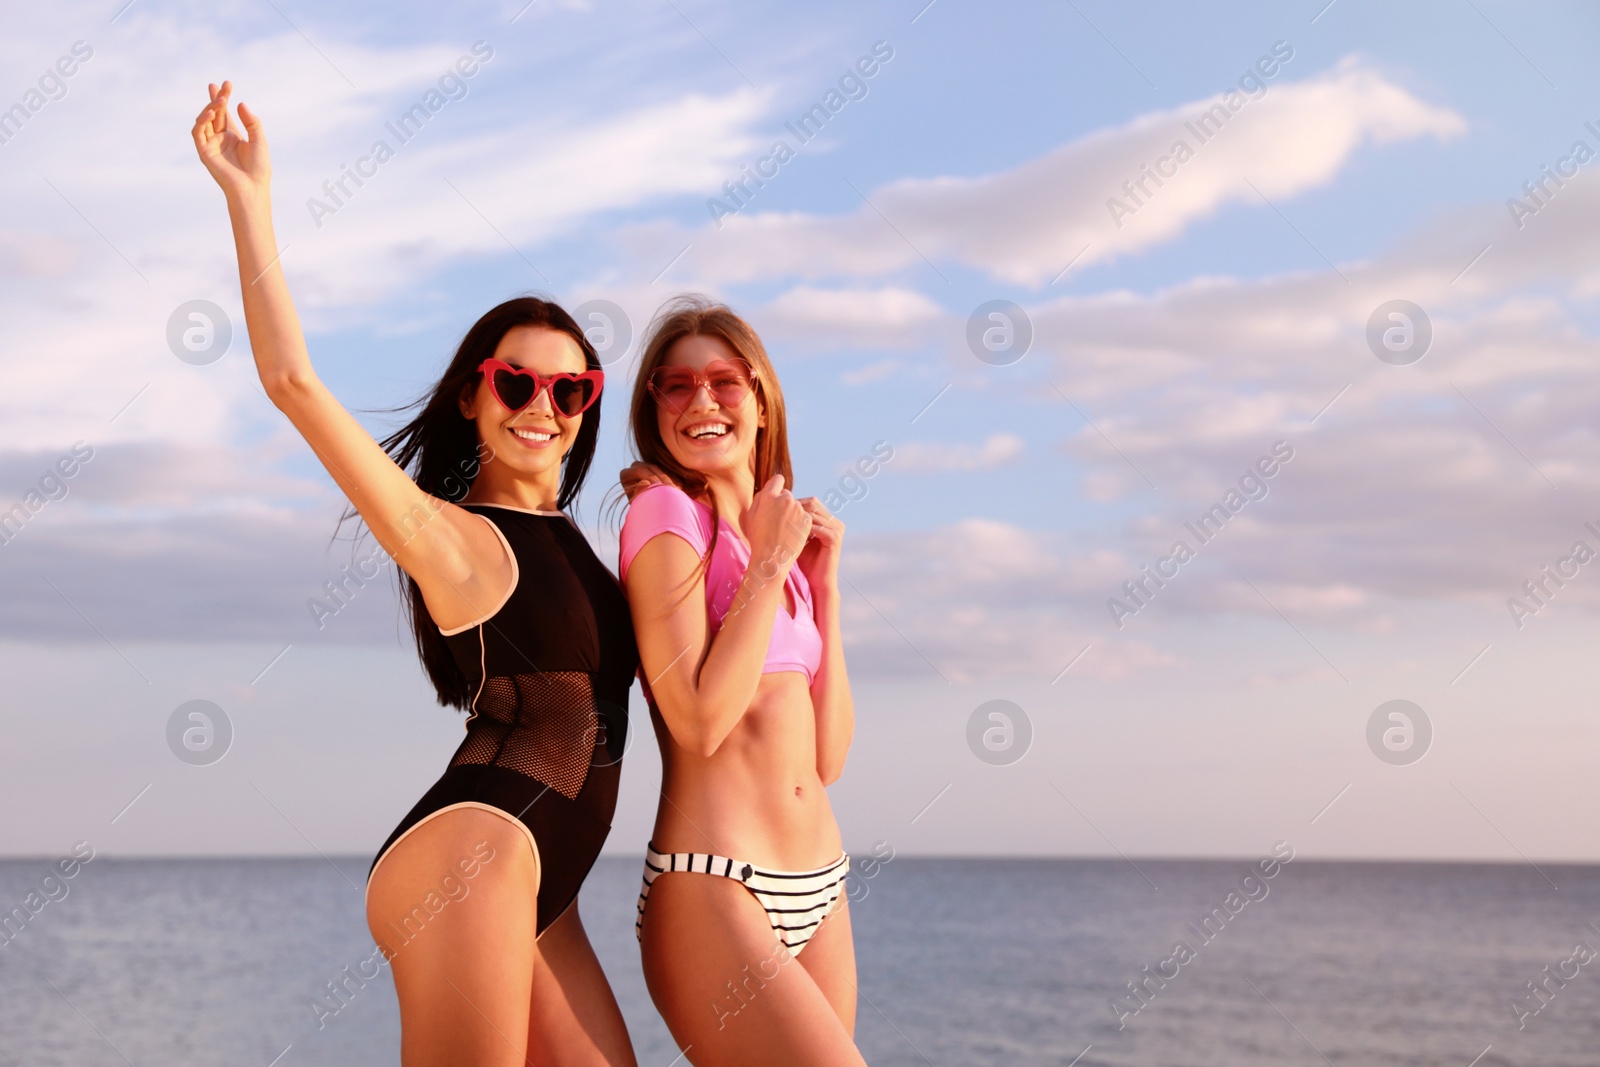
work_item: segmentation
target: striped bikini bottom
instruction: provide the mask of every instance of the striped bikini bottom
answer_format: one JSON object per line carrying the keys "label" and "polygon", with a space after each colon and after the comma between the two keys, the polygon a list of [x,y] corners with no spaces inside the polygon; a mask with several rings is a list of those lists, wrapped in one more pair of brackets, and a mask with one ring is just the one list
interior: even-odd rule
{"label": "striped bikini bottom", "polygon": [[659,853],[651,844],[647,849],[643,875],[643,885],[637,904],[636,937],[641,937],[644,908],[653,882],[661,874],[671,872],[701,873],[727,877],[741,882],[764,908],[774,933],[792,955],[798,955],[844,894],[851,861],[847,853],[826,866],[812,871],[796,872],[770,870],[723,856],[693,853]]}

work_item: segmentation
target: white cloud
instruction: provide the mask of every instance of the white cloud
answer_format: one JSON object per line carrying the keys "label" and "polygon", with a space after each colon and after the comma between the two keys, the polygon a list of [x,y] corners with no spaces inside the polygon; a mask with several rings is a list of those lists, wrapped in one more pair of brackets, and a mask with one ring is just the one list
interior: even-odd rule
{"label": "white cloud", "polygon": [[[1106,600],[1184,537],[1199,553],[1122,635],[1157,633],[1164,622],[1243,615],[1272,620],[1280,610],[1302,627],[1373,636],[1395,635],[1412,608],[1441,605],[1488,636],[1518,633],[1506,602],[1582,541],[1600,551],[1600,538],[1581,525],[1600,516],[1580,501],[1600,499],[1600,344],[1585,334],[1586,292],[1600,272],[1600,177],[1584,174],[1521,232],[1512,227],[1500,203],[1479,205],[1363,264],[1261,279],[1209,278],[1145,295],[1122,291],[1063,298],[1030,309],[1045,373],[1095,422],[1088,427],[1049,388],[1037,391],[1038,402],[1061,411],[1086,502],[1116,503],[1114,524],[1095,519],[1092,506],[1075,512],[1089,527],[1067,544],[1008,528],[962,525],[928,540],[899,537],[892,552],[870,541],[861,586],[929,658],[1001,671],[1046,658],[1031,642],[1049,632],[1048,647],[1107,625]],[[1420,303],[1432,320],[1432,348],[1408,368],[1381,364],[1367,347],[1365,326],[1375,307],[1397,296]],[[1265,482],[1267,496],[1248,505],[1203,547],[1184,525],[1218,501],[1280,439],[1292,445],[1295,457]],[[1600,613],[1600,585],[1586,566],[1525,623],[1531,629],[1570,612]]]}
{"label": "white cloud", "polygon": [[[1272,611],[1241,577],[1294,617],[1371,633],[1393,625],[1395,600],[1464,600],[1500,612],[1505,597],[1582,534],[1540,473],[1585,500],[1600,490],[1600,385],[1591,373],[1598,351],[1569,305],[1600,287],[1600,182],[1585,172],[1519,232],[1502,210],[1446,220],[1369,262],[1269,279],[1199,278],[1148,295],[1118,290],[1031,306],[1038,362],[1113,443],[1060,407],[1087,498],[1108,503],[1151,491],[1129,460],[1161,486],[1144,516],[1062,540],[979,519],[923,534],[854,536],[848,565],[871,601],[848,608],[851,641],[879,651],[878,670],[927,670],[923,655],[953,676],[1017,670],[1054,672],[1106,626],[1104,602],[1280,436],[1294,441],[1298,457],[1155,606],[1175,618]],[[196,598],[172,626],[199,619],[204,633],[267,632],[227,614],[266,595],[298,621],[300,590],[326,575],[319,551],[338,501],[320,484],[233,475],[300,453],[292,434],[254,389],[239,317],[234,355],[210,368],[181,365],[162,346],[166,316],[179,301],[207,295],[238,316],[223,205],[184,137],[209,68],[225,58],[270,126],[290,282],[315,326],[346,325],[400,295],[427,316],[434,273],[468,258],[535,248],[602,214],[714,187],[749,150],[768,98],[745,89],[608,107],[595,121],[541,120],[492,88],[515,60],[497,55],[466,100],[454,102],[319,232],[303,204],[460,50],[332,46],[364,90],[329,95],[327,64],[287,32],[237,45],[199,29],[142,20],[132,47],[98,54],[68,98],[35,118],[0,184],[13,206],[0,259],[9,350],[0,365],[0,444],[39,450],[88,438],[116,480],[75,485],[76,500],[52,509],[12,549],[56,575],[97,559],[136,563],[104,604],[74,586],[94,618],[139,623],[118,604],[158,599],[174,575]],[[894,181],[867,194],[921,252],[1029,286],[1048,281],[1083,241],[1096,241],[1082,263],[1152,247],[1233,201],[1259,204],[1239,174],[1276,200],[1332,181],[1363,143],[1460,133],[1464,123],[1349,59],[1327,73],[1271,87],[1118,230],[1103,203],[1204,101],[1148,115],[1083,138],[1000,175]],[[844,217],[742,213],[714,235],[659,222],[628,232],[664,264],[693,238],[683,269],[703,274],[712,292],[751,277],[799,280],[750,315],[765,334],[803,344],[911,348],[960,336],[960,321],[927,295],[879,277],[921,260],[870,207]],[[1362,338],[1371,309],[1398,295],[1425,305],[1434,321],[1433,351],[1409,369],[1378,364]],[[1009,429],[977,442],[896,443],[897,471],[993,470],[1018,460],[1027,446]],[[1119,678],[1168,661],[1124,634],[1073,669]],[[600,280],[642,325],[660,294],[646,273]],[[15,587],[15,601],[68,629],[79,622],[47,587]],[[296,561],[264,577],[240,566],[248,549],[269,556],[288,544]],[[1560,605],[1600,606],[1600,586],[1565,589]],[[85,167],[83,145],[138,164]],[[40,451],[0,467],[25,482]],[[255,457],[215,443],[267,437]],[[173,516],[211,508],[206,527],[187,527]],[[106,240],[39,179],[48,174]],[[809,279],[863,278],[860,289]],[[893,364],[849,371],[860,381]],[[1494,249],[1457,278],[1490,239]]]}
{"label": "white cloud", "polygon": [[822,289],[800,285],[783,293],[751,315],[753,321],[764,336],[798,340],[806,347],[838,345],[871,347],[880,349],[909,348],[926,342],[946,316],[942,308],[923,293],[897,286],[872,290],[852,289]]}
{"label": "white cloud", "polygon": [[[1261,205],[1252,183],[1268,198],[1286,198],[1329,183],[1363,145],[1430,136],[1443,139],[1465,132],[1466,122],[1455,112],[1423,102],[1352,55],[1328,71],[1302,80],[1273,82],[1265,94],[1243,106],[1212,139],[1202,145],[1183,123],[1223,103],[1223,94],[1136,117],[1121,126],[1091,133],[1011,170],[972,178],[905,178],[868,191],[868,202],[849,215],[823,217],[797,213],[740,213],[696,243],[693,267],[701,277],[729,283],[769,277],[874,277],[928,260],[964,264],[1005,282],[1036,287],[1051,281],[1083,250],[1077,266],[1113,260],[1171,240],[1231,202]],[[1133,216],[1117,219],[1107,207],[1111,197],[1129,198],[1122,184],[1136,177],[1185,138],[1196,151],[1161,188],[1149,184]],[[679,240],[674,234],[661,233],[663,247]]]}
{"label": "white cloud", "polygon": [[[276,217],[285,270],[308,329],[372,326],[375,305],[406,300],[409,314],[427,322],[448,313],[432,279],[452,264],[506,253],[508,240],[537,263],[536,246],[599,214],[710,187],[753,143],[746,129],[761,116],[767,97],[744,87],[721,94],[620,92],[617,100],[564,109],[530,109],[518,86],[534,76],[519,53],[503,47],[470,80],[466,97],[448,103],[331,217],[314,226],[305,201],[388,133],[383,125],[420,99],[472,44],[378,47],[318,30],[319,47],[361,87],[353,91],[300,35],[281,25],[239,42],[202,22],[152,12],[118,22],[116,43],[100,42],[63,99],[42,110],[9,145],[0,190],[7,207],[0,312],[7,322],[7,348],[0,367],[0,448],[150,438],[214,441],[280,424],[253,393],[253,376],[237,354],[247,349],[224,199],[196,158],[188,133],[209,81],[225,73],[264,120],[273,155]],[[209,368],[184,366],[165,350],[166,317],[182,302],[199,297],[218,302],[233,319],[235,355]],[[44,54],[58,47],[58,28],[17,26]],[[113,423],[108,420],[137,394],[141,398]],[[71,353],[73,371],[62,374],[63,353]],[[530,269],[521,284],[545,285]]]}
{"label": "white cloud", "polygon": [[901,363],[896,359],[874,361],[867,365],[844,372],[841,377],[846,384],[855,385],[862,385],[885,378],[901,367]]}
{"label": "white cloud", "polygon": [[998,433],[991,435],[980,444],[911,442],[894,446],[893,470],[900,473],[938,473],[989,470],[1016,462],[1022,455],[1025,447],[1023,439],[1015,434]]}
{"label": "white cloud", "polygon": [[[1248,506],[1199,556],[1214,581],[1187,574],[1157,598],[1157,612],[1265,612],[1261,594],[1294,618],[1371,634],[1393,629],[1396,603],[1428,601],[1468,605],[1490,628],[1511,627],[1505,599],[1585,534],[1580,521],[1600,517],[1572,504],[1600,494],[1600,382],[1592,373],[1600,348],[1581,328],[1582,289],[1599,268],[1600,180],[1584,175],[1537,220],[1543,229],[1515,232],[1498,204],[1485,206],[1370,262],[1327,272],[1254,280],[1209,278],[1145,296],[1119,293],[1062,299],[1031,310],[1051,378],[1093,418],[1100,432],[1078,423],[1066,447],[1084,471],[1083,492],[1091,501],[1146,500],[1150,511],[1111,540],[1150,563],[1186,534],[1182,525],[1216,502],[1277,439],[1291,443],[1296,457],[1266,483],[1271,495]],[[1404,368],[1381,364],[1366,346],[1365,325],[1374,308],[1396,296],[1422,304],[1432,321],[1433,345],[1422,361]],[[1600,610],[1600,586],[1580,580],[1560,593],[1560,610]],[[1465,276],[1456,276],[1488,243],[1493,247]]]}
{"label": "white cloud", "polygon": [[1120,682],[1145,671],[1180,666],[1182,661],[1138,636],[1113,633],[1097,598],[1131,565],[1119,553],[1107,550],[1068,550],[1064,539],[985,519],[971,518],[928,532],[853,535],[845,560],[847,578],[843,620],[853,673],[937,677],[956,683],[996,676],[1029,676],[1048,681],[1071,662],[1073,676]]}

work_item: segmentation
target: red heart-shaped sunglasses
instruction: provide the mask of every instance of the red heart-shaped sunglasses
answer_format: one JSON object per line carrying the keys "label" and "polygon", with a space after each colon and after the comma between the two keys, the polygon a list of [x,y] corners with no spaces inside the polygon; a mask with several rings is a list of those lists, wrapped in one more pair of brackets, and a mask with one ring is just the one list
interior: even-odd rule
{"label": "red heart-shaped sunglasses", "polygon": [[487,358],[478,366],[497,401],[512,412],[517,413],[528,407],[542,392],[548,389],[553,409],[561,416],[571,418],[581,414],[598,399],[603,387],[604,377],[602,370],[593,369],[577,374],[563,372],[544,378],[530,369],[515,367],[497,358]]}

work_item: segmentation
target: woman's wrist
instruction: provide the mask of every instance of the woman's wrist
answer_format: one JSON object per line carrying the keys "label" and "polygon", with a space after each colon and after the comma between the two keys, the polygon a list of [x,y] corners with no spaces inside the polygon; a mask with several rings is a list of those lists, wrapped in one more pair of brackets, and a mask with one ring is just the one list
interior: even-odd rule
{"label": "woman's wrist", "polygon": [[814,581],[808,580],[813,596],[814,601],[819,609],[836,607],[838,603],[840,594],[839,585],[836,571],[831,569],[829,574],[820,576]]}
{"label": "woman's wrist", "polygon": [[780,541],[770,545],[752,544],[751,565],[762,567],[762,573],[769,575],[780,569],[786,573],[788,568],[799,566],[800,555],[786,544]]}
{"label": "woman's wrist", "polygon": [[270,189],[264,185],[258,188],[225,191],[225,197],[231,215],[242,221],[270,220],[271,214]]}

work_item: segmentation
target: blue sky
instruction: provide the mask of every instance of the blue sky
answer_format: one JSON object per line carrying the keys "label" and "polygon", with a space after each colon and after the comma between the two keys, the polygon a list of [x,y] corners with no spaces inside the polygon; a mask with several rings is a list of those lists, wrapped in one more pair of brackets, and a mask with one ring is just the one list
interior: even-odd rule
{"label": "blue sky", "polygon": [[[0,551],[0,656],[14,695],[5,852],[49,853],[82,836],[124,853],[370,852],[444,765],[460,720],[431,704],[386,589],[374,585],[319,631],[305,603],[353,551],[329,540],[342,503],[308,451],[253,385],[223,202],[187,141],[207,81],[229,76],[267,124],[282,258],[321,374],[351,408],[378,410],[416,397],[481,311],[520,291],[620,304],[638,337],[662,300],[688,289],[724,298],[762,331],[783,375],[800,492],[823,493],[880,440],[896,454],[848,507],[846,641],[861,717],[848,774],[832,791],[847,841],[935,853],[1252,855],[1285,836],[1321,856],[1596,859],[1585,756],[1600,739],[1587,708],[1599,588],[1585,566],[1518,628],[1506,601],[1600,522],[1595,434],[1596,163],[1583,166],[1519,227],[1506,204],[1581,141],[1600,151],[1600,87],[1586,51],[1598,16],[1577,4],[1192,5],[533,3],[391,6],[133,3],[8,12],[0,52],[6,107],[81,39],[94,53],[1,147],[0,504],[11,506],[78,440],[95,455]],[[1121,628],[1106,605],[1279,440],[1295,458]],[[479,41],[493,56],[320,227],[307,204]],[[1119,227],[1106,204],[1274,48],[1292,56]],[[188,767],[166,749],[166,718],[189,699],[214,700],[236,726],[232,750],[214,766]],[[608,561],[616,550],[599,505],[627,454],[620,420],[632,354],[613,364],[601,456],[579,514]],[[213,300],[233,319],[233,348],[207,367],[178,361],[164,342],[168,316],[190,299]],[[1435,333],[1429,353],[1408,367],[1380,363],[1364,340],[1373,309],[1398,298],[1423,306]],[[1033,722],[1032,747],[1018,763],[991,767],[967,749],[967,719],[991,699],[1015,701]],[[1401,697],[1428,709],[1433,748],[1406,767],[1376,759],[1363,733],[1374,708]],[[1026,356],[1003,367],[977,360],[964,338],[973,309],[997,298],[1024,308],[1035,336]],[[612,849],[636,852],[653,814],[655,759],[646,733],[631,755]],[[786,128],[876,47],[893,56],[803,145]],[[717,227],[706,203],[783,137],[796,155]]]}

